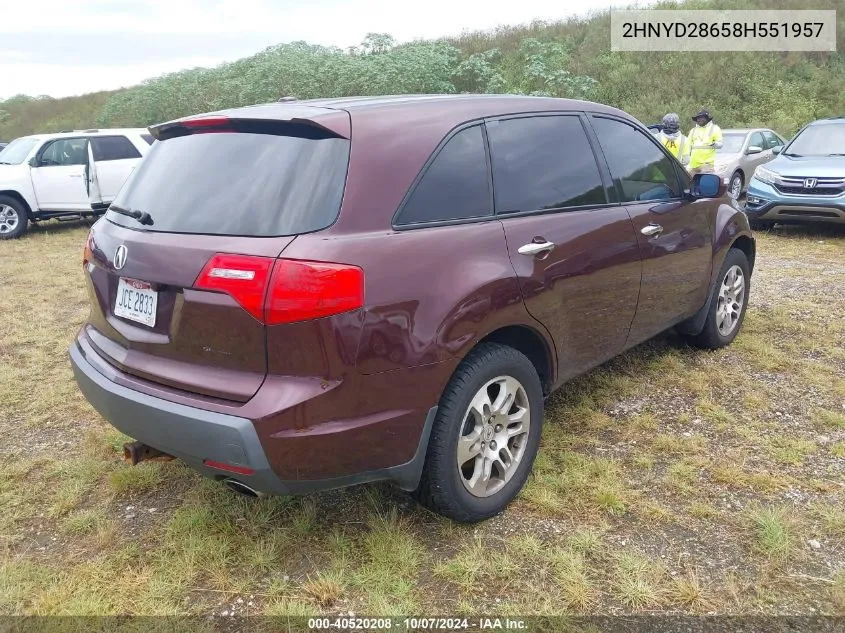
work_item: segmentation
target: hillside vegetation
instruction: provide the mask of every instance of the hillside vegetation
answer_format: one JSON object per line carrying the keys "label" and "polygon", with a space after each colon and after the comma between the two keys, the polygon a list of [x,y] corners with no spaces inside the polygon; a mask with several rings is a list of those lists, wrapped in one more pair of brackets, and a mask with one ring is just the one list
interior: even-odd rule
{"label": "hillside vegetation", "polygon": [[[64,99],[16,97],[0,103],[0,138],[6,139],[27,133],[95,126],[142,126],[193,113],[269,101],[291,95],[301,98],[354,95],[419,93],[508,92],[586,98],[622,108],[646,122],[657,120],[668,111],[676,111],[686,119],[701,106],[709,107],[723,127],[767,125],[788,135],[813,118],[845,113],[845,61],[839,53],[622,53],[610,52],[610,13],[602,12],[583,19],[509,27],[437,41],[423,41],[397,46],[388,34],[370,34],[360,46],[347,50],[298,42],[270,47],[254,56],[210,69],[198,68],[162,76],[127,89]],[[799,1],[769,0],[738,0],[734,2],[691,1],[659,3],[659,8],[806,9]],[[838,46],[843,46],[845,0],[816,0],[813,9],[839,9]]]}

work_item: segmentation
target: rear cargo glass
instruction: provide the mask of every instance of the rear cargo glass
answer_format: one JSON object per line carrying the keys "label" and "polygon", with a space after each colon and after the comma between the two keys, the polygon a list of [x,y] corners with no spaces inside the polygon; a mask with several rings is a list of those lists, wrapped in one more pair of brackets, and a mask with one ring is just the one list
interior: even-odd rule
{"label": "rear cargo glass", "polygon": [[346,176],[349,152],[349,140],[340,138],[315,139],[272,134],[223,132],[175,137],[154,143],[115,199],[113,206],[149,214],[153,223],[143,225],[133,218],[111,211],[106,215],[110,221],[134,229],[162,232],[243,236],[283,236],[315,231],[328,227],[335,221],[339,213]]}

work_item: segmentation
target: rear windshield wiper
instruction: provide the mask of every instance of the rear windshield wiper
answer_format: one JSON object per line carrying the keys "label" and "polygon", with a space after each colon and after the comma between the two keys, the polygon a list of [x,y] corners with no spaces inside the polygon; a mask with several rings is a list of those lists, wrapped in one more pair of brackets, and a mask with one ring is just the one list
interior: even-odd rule
{"label": "rear windshield wiper", "polygon": [[143,212],[139,210],[126,209],[112,204],[108,209],[122,215],[133,218],[143,225],[151,225],[154,223],[152,217],[147,212]]}
{"label": "rear windshield wiper", "polygon": [[832,153],[828,155],[831,156],[845,156],[845,153]]}
{"label": "rear windshield wiper", "polygon": [[792,157],[802,157],[802,155],[793,153],[782,153],[782,155]]}

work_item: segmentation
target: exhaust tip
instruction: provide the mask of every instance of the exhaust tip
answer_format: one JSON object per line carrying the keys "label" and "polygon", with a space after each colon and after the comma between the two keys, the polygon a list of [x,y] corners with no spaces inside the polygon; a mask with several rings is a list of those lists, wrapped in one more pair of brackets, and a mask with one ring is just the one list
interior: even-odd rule
{"label": "exhaust tip", "polygon": [[266,496],[266,494],[256,490],[241,481],[229,478],[224,480],[223,483],[231,490],[241,495],[253,498],[262,498]]}

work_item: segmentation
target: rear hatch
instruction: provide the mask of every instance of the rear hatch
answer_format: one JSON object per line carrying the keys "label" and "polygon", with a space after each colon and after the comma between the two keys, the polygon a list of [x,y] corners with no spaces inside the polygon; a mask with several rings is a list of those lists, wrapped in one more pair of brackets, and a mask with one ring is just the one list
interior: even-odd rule
{"label": "rear hatch", "polygon": [[[151,129],[158,139],[124,186],[106,215],[93,227],[86,248],[85,267],[92,308],[84,333],[104,358],[123,371],[162,385],[218,399],[245,402],[257,392],[267,374],[266,323],[280,325],[326,314],[325,306],[314,305],[313,288],[350,273],[342,267],[276,259],[298,234],[322,230],[336,221],[342,200],[349,155],[349,118],[346,112],[297,106],[276,106],[272,119],[258,117],[267,113],[253,107],[241,119],[212,115],[170,123]],[[341,298],[330,310],[343,310],[356,302]],[[305,286],[305,291],[287,292],[294,286]]]}

